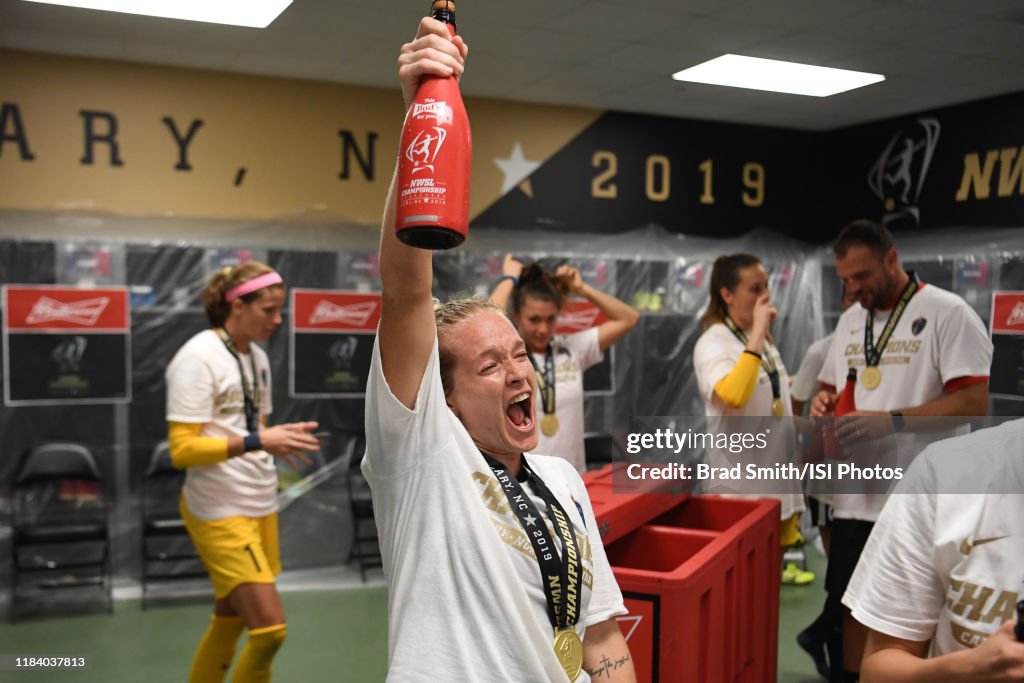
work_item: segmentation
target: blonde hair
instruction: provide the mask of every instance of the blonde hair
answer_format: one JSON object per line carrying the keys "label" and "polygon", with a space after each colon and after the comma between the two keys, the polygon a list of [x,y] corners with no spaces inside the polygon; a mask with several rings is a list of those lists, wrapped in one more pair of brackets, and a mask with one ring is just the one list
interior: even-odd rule
{"label": "blonde hair", "polygon": [[507,317],[505,312],[488,299],[480,297],[466,297],[443,303],[435,299],[433,307],[437,331],[440,372],[444,392],[447,397],[454,388],[454,378],[453,374],[456,358],[449,344],[450,332],[456,325],[484,312],[495,312],[503,317]]}
{"label": "blonde hair", "polygon": [[[232,267],[224,268],[216,272],[209,280],[204,295],[204,305],[207,318],[214,327],[222,327],[230,315],[231,305],[224,300],[226,294],[230,289],[274,270],[263,262],[251,261]],[[262,296],[263,289],[239,297],[248,304]],[[264,289],[271,289],[275,287],[284,288],[280,283]]]}

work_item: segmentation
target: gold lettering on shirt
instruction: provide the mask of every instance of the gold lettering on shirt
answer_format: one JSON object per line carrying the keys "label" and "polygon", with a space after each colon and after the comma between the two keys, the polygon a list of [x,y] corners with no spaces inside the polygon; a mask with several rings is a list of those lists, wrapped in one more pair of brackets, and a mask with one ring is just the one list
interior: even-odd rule
{"label": "gold lettering on shirt", "polygon": [[491,510],[501,515],[507,514],[510,510],[506,497],[497,480],[491,475],[480,472],[473,472],[473,478],[477,483],[481,484],[485,487],[482,493],[482,498],[486,506]]}
{"label": "gold lettering on shirt", "polygon": [[[947,595],[946,606],[954,614],[980,624],[1002,623],[1015,617],[1015,606],[1019,596],[1017,592],[1004,590],[959,580],[952,580]],[[993,595],[997,596],[992,600]]]}

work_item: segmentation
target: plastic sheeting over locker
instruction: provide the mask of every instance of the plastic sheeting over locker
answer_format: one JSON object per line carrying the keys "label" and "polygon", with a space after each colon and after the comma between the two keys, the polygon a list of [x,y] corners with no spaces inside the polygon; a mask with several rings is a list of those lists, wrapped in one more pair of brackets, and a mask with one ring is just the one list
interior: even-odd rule
{"label": "plastic sheeting over locker", "polygon": [[[139,525],[136,512],[142,476],[155,445],[166,437],[164,370],[179,346],[207,325],[200,300],[207,278],[219,268],[249,259],[263,260],[280,271],[289,287],[378,291],[377,230],[364,227],[321,224],[311,221],[250,224],[166,218],[147,219],[16,213],[0,213],[0,282],[7,284],[50,284],[129,287],[131,302],[131,403],[123,405],[1,407],[0,412],[0,481],[9,481],[20,455],[37,442],[59,439],[82,442],[96,451],[102,471],[115,488],[115,561],[118,577],[130,581],[137,576]],[[789,373],[795,373],[808,345],[829,332],[838,317],[840,292],[829,247],[803,243],[771,231],[756,231],[738,239],[720,240],[680,236],[653,226],[612,235],[576,235],[474,228],[463,247],[435,255],[435,295],[442,299],[463,295],[486,295],[499,276],[504,253],[555,264],[564,260],[580,268],[586,282],[641,309],[641,323],[606,355],[604,376],[586,400],[586,431],[611,433],[622,445],[633,416],[700,416],[704,412],[692,368],[692,350],[700,333],[699,318],[705,306],[712,263],[721,254],[745,252],[758,256],[769,270],[772,295],[780,314],[772,330]],[[289,397],[288,310],[284,325],[266,345],[273,368],[273,422],[316,418],[331,433],[312,465],[297,472],[281,467],[283,559],[286,569],[344,563],[351,544],[351,521],[344,478],[352,448],[349,435],[362,431],[362,399],[300,399]],[[962,295],[988,323],[993,290],[1024,289],[1024,230],[963,229],[896,237],[905,266],[916,269],[923,279]],[[1008,394],[993,396],[993,412],[1021,415],[1024,401]]]}

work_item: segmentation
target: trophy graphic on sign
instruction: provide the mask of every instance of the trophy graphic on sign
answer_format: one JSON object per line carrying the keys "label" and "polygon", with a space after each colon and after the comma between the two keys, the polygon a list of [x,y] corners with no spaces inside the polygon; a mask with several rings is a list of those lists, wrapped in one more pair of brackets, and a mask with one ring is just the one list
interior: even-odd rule
{"label": "trophy graphic on sign", "polygon": [[87,346],[87,339],[79,334],[64,339],[58,343],[51,353],[51,358],[59,369],[59,373],[63,375],[80,373],[81,361]]}
{"label": "trophy graphic on sign", "polygon": [[346,371],[351,369],[354,356],[358,343],[355,337],[350,335],[336,341],[329,347],[328,354],[334,366],[336,371]]}

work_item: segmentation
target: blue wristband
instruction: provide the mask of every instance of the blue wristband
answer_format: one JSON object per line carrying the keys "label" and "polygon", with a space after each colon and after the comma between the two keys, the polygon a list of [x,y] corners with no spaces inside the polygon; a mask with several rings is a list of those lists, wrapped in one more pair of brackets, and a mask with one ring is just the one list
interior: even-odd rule
{"label": "blue wristband", "polygon": [[258,432],[254,432],[244,436],[243,443],[245,452],[252,452],[261,450],[261,440]]}
{"label": "blue wristband", "polygon": [[511,280],[514,287],[518,287],[520,283],[519,278],[511,275],[505,274],[500,277],[494,286],[496,287],[506,280]]}

